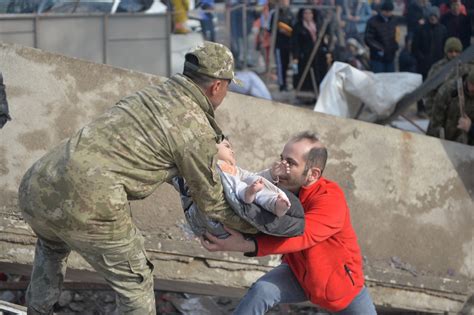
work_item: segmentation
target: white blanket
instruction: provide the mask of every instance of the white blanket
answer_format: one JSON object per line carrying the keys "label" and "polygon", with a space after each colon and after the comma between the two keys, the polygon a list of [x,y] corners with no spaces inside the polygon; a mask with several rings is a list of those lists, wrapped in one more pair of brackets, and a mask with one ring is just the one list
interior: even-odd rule
{"label": "white blanket", "polygon": [[355,117],[362,104],[364,104],[364,110],[359,119],[370,121],[374,121],[388,116],[392,113],[397,102],[405,95],[411,92],[421,85],[423,77],[419,74],[405,72],[387,73],[379,73],[375,74],[371,72],[359,70],[345,63],[339,62],[335,62],[326,75],[320,86],[320,94],[313,111],[321,112],[341,117],[350,118]]}

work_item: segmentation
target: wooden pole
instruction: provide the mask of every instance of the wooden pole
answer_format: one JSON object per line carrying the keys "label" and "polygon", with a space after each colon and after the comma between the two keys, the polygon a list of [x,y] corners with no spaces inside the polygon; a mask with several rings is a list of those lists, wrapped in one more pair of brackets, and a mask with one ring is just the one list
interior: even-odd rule
{"label": "wooden pole", "polygon": [[305,79],[308,74],[309,70],[312,66],[312,63],[315,57],[323,38],[329,23],[329,19],[325,18],[321,29],[320,35],[317,40],[314,46],[313,47],[312,51],[303,71],[296,88],[296,92],[300,91],[302,86]]}

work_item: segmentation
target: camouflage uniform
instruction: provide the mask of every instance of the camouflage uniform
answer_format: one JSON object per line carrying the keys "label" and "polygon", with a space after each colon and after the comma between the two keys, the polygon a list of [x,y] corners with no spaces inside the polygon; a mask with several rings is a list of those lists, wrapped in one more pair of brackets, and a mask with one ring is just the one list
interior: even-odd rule
{"label": "camouflage uniform", "polygon": [[[457,127],[460,116],[459,101],[457,90],[456,79],[454,79],[442,85],[435,97],[431,120],[427,131],[427,135],[439,137],[441,128],[444,128],[445,139],[458,142],[465,143],[467,139],[467,144],[474,145],[474,138],[463,131]],[[464,88],[465,108],[465,114],[474,122],[474,97],[468,95],[468,94]],[[474,79],[474,71],[468,75]]]}
{"label": "camouflage uniform", "polygon": [[[437,89],[433,89],[432,91],[427,94],[424,100],[426,114],[431,115],[433,104],[437,91]],[[434,64],[431,67],[427,75],[426,81],[427,80],[433,76],[446,64],[450,61],[447,57],[444,57],[444,58],[438,61]],[[446,80],[450,80],[454,78],[456,74],[455,68],[453,68],[453,69],[449,74]]]}
{"label": "camouflage uniform", "polygon": [[[19,188],[19,205],[26,220],[38,236],[33,270],[27,297],[30,310],[42,313],[50,313],[53,305],[58,299],[66,268],[67,258],[71,250],[76,250],[101,274],[117,293],[120,312],[130,314],[155,314],[155,306],[152,275],[153,265],[147,258],[143,238],[132,221],[128,200],[146,198],[161,184],[178,175],[183,176],[189,184],[191,195],[198,206],[214,218],[229,226],[253,232],[253,228],[240,220],[229,207],[224,198],[221,182],[215,166],[216,142],[221,136],[221,131],[215,122],[213,106],[199,87],[186,77],[178,74],[158,86],[151,86],[122,100],[95,121],[79,130],[76,134],[49,152],[32,166],[25,175]],[[233,79],[233,58],[227,48],[219,44],[206,43],[189,53],[197,57],[199,64],[195,71],[220,79]]]}
{"label": "camouflage uniform", "polygon": [[[460,53],[462,52],[462,44],[459,39],[454,37],[449,37],[444,46],[445,57],[441,59],[432,65],[428,72],[426,80],[436,75],[450,60],[447,56],[449,51],[456,51]],[[424,99],[425,108],[426,112],[430,115],[433,107],[434,98],[435,98],[438,88],[434,88]],[[455,78],[457,74],[456,67],[453,67],[444,79],[444,82],[451,80]],[[462,75],[468,72],[468,67],[466,64],[462,64],[460,70]]]}

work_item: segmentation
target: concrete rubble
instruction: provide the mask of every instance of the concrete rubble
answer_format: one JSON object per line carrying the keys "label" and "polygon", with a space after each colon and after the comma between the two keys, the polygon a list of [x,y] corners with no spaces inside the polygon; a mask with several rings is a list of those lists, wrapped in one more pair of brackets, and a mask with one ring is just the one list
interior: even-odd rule
{"label": "concrete rubble", "polygon": [[[368,123],[316,113],[310,110],[230,93],[217,113],[218,121],[232,140],[242,167],[255,170],[264,168],[278,157],[282,146],[291,135],[305,129],[317,130],[329,151],[329,163],[324,175],[338,182],[345,191],[364,256],[367,285],[377,306],[385,309],[440,313],[472,312],[472,307],[465,303],[474,293],[474,242],[473,238],[474,180],[474,151],[471,147]],[[29,275],[33,258],[35,239],[31,230],[21,219],[17,207],[17,190],[21,177],[29,166],[49,149],[98,115],[123,96],[163,79],[155,76],[88,62],[14,45],[0,44],[0,68],[5,78],[12,119],[0,132],[0,272]],[[206,252],[187,230],[177,194],[169,185],[163,185],[149,198],[131,203],[133,218],[145,236],[148,253],[155,266],[156,290],[239,298],[253,281],[279,262],[279,257],[246,258],[239,254]],[[73,253],[69,260],[68,281],[75,283],[99,283],[103,282],[81,257]]]}

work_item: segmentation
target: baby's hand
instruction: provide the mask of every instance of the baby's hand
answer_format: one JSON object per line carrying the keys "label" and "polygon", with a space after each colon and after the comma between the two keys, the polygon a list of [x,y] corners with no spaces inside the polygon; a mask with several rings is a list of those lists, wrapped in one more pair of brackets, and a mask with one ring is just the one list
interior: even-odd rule
{"label": "baby's hand", "polygon": [[271,170],[270,170],[273,181],[278,182],[280,176],[286,175],[290,173],[290,168],[288,162],[285,160],[280,160],[282,161],[278,161],[273,164]]}

